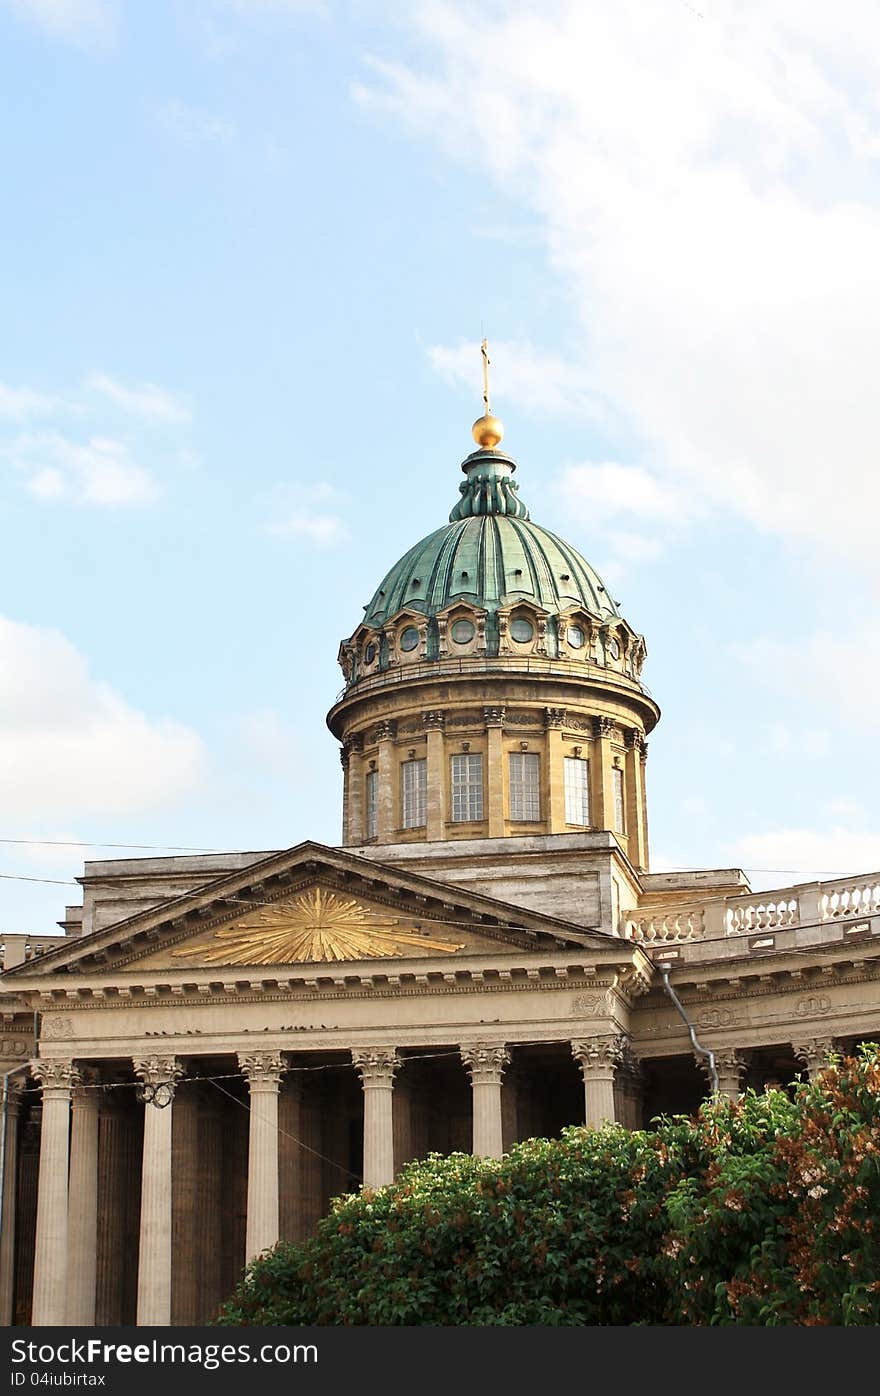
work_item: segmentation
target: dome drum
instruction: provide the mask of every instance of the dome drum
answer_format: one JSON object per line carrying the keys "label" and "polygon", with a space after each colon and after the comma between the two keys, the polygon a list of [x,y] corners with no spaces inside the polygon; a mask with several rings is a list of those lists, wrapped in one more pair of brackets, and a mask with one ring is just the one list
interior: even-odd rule
{"label": "dome drum", "polygon": [[353,634],[340,645],[339,658],[346,684],[326,720],[342,746],[344,777],[344,841],[347,845],[505,837],[526,833],[555,834],[587,829],[610,831],[635,867],[647,868],[647,822],[644,786],[645,737],[658,721],[659,710],[641,680],[646,642],[628,623],[598,575],[571,545],[532,522],[512,478],[516,462],[485,444],[462,463],[465,479],[448,524],[419,541],[386,574]]}

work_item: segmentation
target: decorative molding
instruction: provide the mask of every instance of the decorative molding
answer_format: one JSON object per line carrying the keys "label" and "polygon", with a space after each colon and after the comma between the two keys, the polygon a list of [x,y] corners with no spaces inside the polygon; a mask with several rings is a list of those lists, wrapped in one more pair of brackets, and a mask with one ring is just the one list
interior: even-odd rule
{"label": "decorative molding", "polygon": [[365,1047],[352,1049],[352,1061],[360,1075],[363,1088],[392,1088],[395,1074],[402,1064],[396,1049],[392,1047]]}
{"label": "decorative molding", "polygon": [[482,1042],[476,1042],[460,1045],[461,1058],[469,1072],[472,1086],[487,1084],[500,1085],[505,1067],[510,1063],[510,1052],[505,1044],[493,1044]]}

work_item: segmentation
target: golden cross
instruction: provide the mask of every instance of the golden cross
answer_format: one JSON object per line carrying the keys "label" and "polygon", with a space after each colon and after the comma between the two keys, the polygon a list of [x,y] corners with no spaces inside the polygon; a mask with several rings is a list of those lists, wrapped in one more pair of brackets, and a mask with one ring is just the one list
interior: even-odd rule
{"label": "golden cross", "polygon": [[488,347],[486,338],[482,339],[481,351],[483,362],[483,390],[484,416],[490,416],[491,414],[489,395],[489,367],[490,361],[488,353]]}

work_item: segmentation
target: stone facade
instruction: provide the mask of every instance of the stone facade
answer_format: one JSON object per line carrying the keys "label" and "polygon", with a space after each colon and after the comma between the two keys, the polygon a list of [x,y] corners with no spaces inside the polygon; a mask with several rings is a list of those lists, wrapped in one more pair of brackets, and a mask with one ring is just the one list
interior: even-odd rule
{"label": "stone facade", "polygon": [[[196,1324],[209,1319],[250,1258],[278,1240],[306,1237],[337,1193],[389,1183],[406,1160],[461,1149],[496,1158],[520,1139],[559,1132],[566,1124],[646,1126],[655,1113],[693,1109],[710,1087],[660,975],[662,966],[702,1044],[713,1052],[719,1090],[728,1096],[818,1071],[833,1053],[880,1034],[880,873],[754,895],[738,869],[660,874],[649,872],[644,740],[660,713],[640,681],[644,647],[579,554],[533,527],[510,481],[514,463],[483,449],[465,462],[464,501],[450,526],[461,598],[434,572],[393,569],[341,656],[347,686],[327,718],[343,757],[343,846],[307,843],[283,851],[89,862],[83,871],[83,906],[66,908],[62,936],[4,938],[1,986],[0,1319],[21,1324]],[[484,511],[514,509],[505,543],[507,560],[474,582],[464,533]],[[389,615],[385,592],[408,599]]]}

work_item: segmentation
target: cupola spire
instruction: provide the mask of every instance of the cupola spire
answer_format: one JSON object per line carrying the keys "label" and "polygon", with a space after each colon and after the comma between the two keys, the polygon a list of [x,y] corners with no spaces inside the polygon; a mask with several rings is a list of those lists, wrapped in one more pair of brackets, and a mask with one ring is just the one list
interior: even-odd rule
{"label": "cupola spire", "polygon": [[490,363],[487,340],[483,338],[481,346],[481,352],[483,363],[483,395],[484,413],[473,424],[472,433],[477,445],[483,449],[494,449],[503,438],[504,432],[503,423],[491,413],[489,390],[489,369]]}

